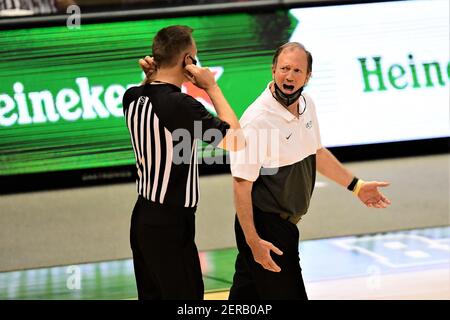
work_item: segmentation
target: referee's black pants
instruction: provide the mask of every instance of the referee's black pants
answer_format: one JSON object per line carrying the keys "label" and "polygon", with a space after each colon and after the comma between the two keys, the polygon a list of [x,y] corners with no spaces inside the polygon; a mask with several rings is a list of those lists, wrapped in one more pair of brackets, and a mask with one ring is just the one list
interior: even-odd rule
{"label": "referee's black pants", "polygon": [[139,300],[179,299],[194,300],[203,300],[204,289],[198,253],[194,240],[195,232],[195,214],[196,208],[172,207],[149,201],[139,196],[134,208],[131,220],[130,238],[138,296]]}
{"label": "referee's black pants", "polygon": [[270,242],[282,251],[283,255],[280,256],[272,252],[271,255],[276,264],[282,269],[279,273],[265,270],[259,263],[255,262],[250,248],[247,244],[241,227],[236,215],[235,222],[235,233],[238,250],[238,254],[235,265],[235,272],[229,298],[231,300],[268,300],[272,299],[301,300],[308,300],[302,276],[298,249],[299,237],[299,232],[296,225],[286,220],[283,220],[279,215],[270,213],[265,213],[254,207],[254,220],[256,229],[261,239],[265,240]]}

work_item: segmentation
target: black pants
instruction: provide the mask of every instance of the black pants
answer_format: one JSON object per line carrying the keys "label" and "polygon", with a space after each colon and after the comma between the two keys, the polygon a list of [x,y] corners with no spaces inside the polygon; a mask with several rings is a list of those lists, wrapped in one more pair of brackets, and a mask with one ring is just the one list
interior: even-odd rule
{"label": "black pants", "polygon": [[284,253],[280,256],[271,252],[272,258],[281,269],[278,273],[266,270],[259,263],[255,262],[250,248],[247,244],[242,229],[236,216],[235,222],[235,229],[237,246],[239,252],[236,260],[234,277],[229,297],[230,300],[260,300],[277,299],[308,300],[301,272],[298,249],[299,237],[297,226],[286,220],[281,219],[278,215],[270,213],[263,213],[254,207],[254,219],[256,230],[261,238],[272,243]]}
{"label": "black pants", "polygon": [[139,196],[133,211],[131,222],[130,238],[138,295],[138,299],[151,299],[155,300],[164,299],[179,299],[196,300],[203,299],[204,289],[198,253],[194,240],[195,232],[195,208],[171,207],[149,201]]}

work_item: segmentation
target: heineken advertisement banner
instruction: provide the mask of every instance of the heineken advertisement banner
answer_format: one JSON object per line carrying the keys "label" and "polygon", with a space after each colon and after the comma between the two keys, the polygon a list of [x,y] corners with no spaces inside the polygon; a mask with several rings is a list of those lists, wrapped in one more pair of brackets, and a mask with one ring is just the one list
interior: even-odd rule
{"label": "heineken advertisement banner", "polygon": [[[52,27],[10,30],[0,32],[0,176],[133,165],[134,157],[122,110],[121,100],[126,88],[140,83],[142,75],[137,63],[138,59],[151,53],[151,39],[160,28],[175,24],[192,26],[199,51],[198,58],[201,65],[210,67],[229,102],[239,116],[264,89],[271,78],[272,55],[277,46],[288,41],[299,41],[307,47],[314,57],[313,77],[305,91],[315,99],[324,145],[328,147],[444,137],[449,137],[449,4],[447,0],[411,1],[303,8],[260,14],[234,14],[92,24],[82,24],[80,29]],[[213,110],[207,93],[187,83],[182,89]],[[203,157],[214,156],[205,151]]]}
{"label": "heineken advertisement banner", "polygon": [[308,92],[312,95],[316,103],[323,142],[325,146],[341,146],[442,137],[448,137],[450,133],[449,94],[450,84],[449,43],[449,0],[421,0],[301,9],[292,10],[291,13],[299,22],[291,38],[292,41],[299,41],[305,44],[314,56],[313,77]]}

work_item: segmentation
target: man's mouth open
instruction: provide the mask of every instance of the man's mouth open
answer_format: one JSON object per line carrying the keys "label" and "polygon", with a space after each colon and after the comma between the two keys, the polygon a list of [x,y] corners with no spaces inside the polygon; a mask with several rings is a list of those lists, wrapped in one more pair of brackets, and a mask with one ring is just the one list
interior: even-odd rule
{"label": "man's mouth open", "polygon": [[283,84],[283,88],[284,90],[292,92],[294,90],[294,86],[292,85]]}

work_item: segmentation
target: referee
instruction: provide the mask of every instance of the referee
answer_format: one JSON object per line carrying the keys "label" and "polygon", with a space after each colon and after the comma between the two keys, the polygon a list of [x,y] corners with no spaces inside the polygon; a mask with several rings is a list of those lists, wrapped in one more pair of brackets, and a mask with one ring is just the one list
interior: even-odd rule
{"label": "referee", "polygon": [[[216,82],[213,74],[209,69],[196,66],[197,49],[192,34],[193,30],[186,26],[171,26],[161,29],[155,36],[152,47],[153,57],[140,61],[142,67],[148,71],[146,84],[136,87],[132,87],[125,92],[123,99],[123,108],[126,122],[130,135],[136,161],[138,198],[132,214],[130,237],[138,295],[138,299],[203,299],[204,289],[197,248],[194,241],[195,231],[195,212],[200,197],[197,152],[198,141],[207,130],[213,138],[205,141],[215,146],[233,150],[237,149],[237,144],[232,146],[231,141],[237,138],[232,129],[239,129],[239,122]],[[212,101],[218,117],[212,116],[199,101],[181,92],[181,86],[184,81],[190,81],[207,92]]]}

